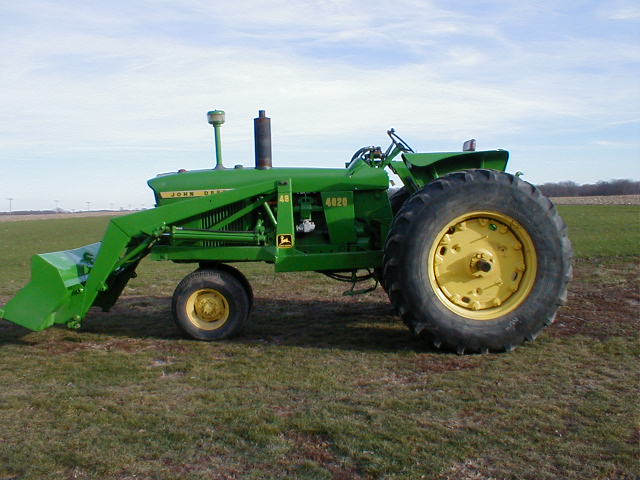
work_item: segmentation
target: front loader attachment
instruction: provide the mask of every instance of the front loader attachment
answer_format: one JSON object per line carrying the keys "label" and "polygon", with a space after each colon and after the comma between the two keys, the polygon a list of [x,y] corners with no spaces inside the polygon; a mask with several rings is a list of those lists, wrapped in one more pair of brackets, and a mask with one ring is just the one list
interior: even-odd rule
{"label": "front loader attachment", "polygon": [[204,197],[196,198],[157,207],[153,209],[118,217],[112,219],[101,242],[71,250],[33,255],[31,281],[10,300],[0,311],[0,317],[32,330],[42,330],[56,324],[65,324],[70,327],[79,327],[82,320],[93,305],[107,310],[114,304],[130,278],[134,276],[136,267],[142,258],[147,255],[157,240],[171,230],[171,225],[189,218],[194,218],[206,212],[256,195],[274,193],[276,188],[274,181],[266,181]]}
{"label": "front loader attachment", "polygon": [[101,242],[71,250],[33,255],[32,260],[31,280],[4,308],[0,310],[0,317],[32,330],[39,331],[57,324],[64,324],[73,328],[78,327],[90,308],[95,305],[107,310],[114,304],[130,278],[134,275],[135,269],[140,261],[148,252],[154,242],[165,229],[164,222],[160,221],[157,230],[150,229],[130,228],[138,223],[145,227],[145,218],[150,217],[146,211],[112,219]]}
{"label": "front loader attachment", "polygon": [[95,243],[72,250],[33,255],[31,263],[31,281],[5,306],[4,311],[0,310],[0,317],[32,330],[40,331],[57,323],[69,323],[69,308],[72,296],[84,293],[84,286],[102,243]]}

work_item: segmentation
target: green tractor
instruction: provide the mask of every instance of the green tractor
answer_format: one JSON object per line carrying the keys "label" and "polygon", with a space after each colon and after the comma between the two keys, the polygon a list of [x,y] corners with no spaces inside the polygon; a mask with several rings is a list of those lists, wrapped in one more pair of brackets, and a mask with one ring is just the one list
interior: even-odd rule
{"label": "green tractor", "polygon": [[[397,313],[413,333],[435,347],[464,353],[510,350],[526,340],[532,341],[565,301],[571,273],[571,249],[566,227],[552,203],[534,186],[504,171],[508,160],[507,150],[475,151],[475,141],[466,141],[462,152],[416,153],[391,129],[388,149],[368,145],[358,150],[344,168],[272,168],[270,119],[261,111],[255,121],[255,167],[223,168],[220,141],[224,112],[217,110],[208,113],[208,120],[214,127],[217,165],[212,169],[161,174],[147,182],[155,194],[156,208],[113,218],[101,242],[72,250],[33,255],[31,280],[0,312],[1,317],[32,330],[41,330],[59,323],[77,329],[93,305],[106,310],[113,306],[143,257],[196,264],[198,268],[179,283],[172,298],[172,314],[180,329],[199,340],[220,340],[240,332],[252,311],[253,293],[248,281],[231,263],[264,261],[273,265],[276,272],[315,271],[352,284],[349,293],[364,293],[372,288],[355,288],[363,280],[383,286]],[[404,185],[390,194],[388,168]]]}

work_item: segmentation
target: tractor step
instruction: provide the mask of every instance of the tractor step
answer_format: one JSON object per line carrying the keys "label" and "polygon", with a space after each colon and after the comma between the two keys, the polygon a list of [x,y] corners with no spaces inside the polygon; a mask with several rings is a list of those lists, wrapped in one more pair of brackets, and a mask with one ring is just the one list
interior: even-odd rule
{"label": "tractor step", "polygon": [[31,262],[31,281],[11,299],[0,312],[0,317],[32,330],[39,331],[58,323],[62,324],[73,322],[75,315],[70,305],[73,296],[83,293],[83,289],[101,246],[100,242],[71,250],[34,255]]}

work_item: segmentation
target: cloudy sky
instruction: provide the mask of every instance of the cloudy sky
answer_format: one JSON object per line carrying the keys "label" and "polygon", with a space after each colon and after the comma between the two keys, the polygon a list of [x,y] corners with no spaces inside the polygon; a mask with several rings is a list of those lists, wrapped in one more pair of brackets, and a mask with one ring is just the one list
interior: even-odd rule
{"label": "cloudy sky", "polygon": [[153,199],[145,181],[160,172],[213,166],[212,128],[206,123],[206,110],[217,108],[228,112],[222,140],[226,165],[253,165],[252,118],[263,108],[272,119],[275,166],[341,166],[360,145],[386,144],[385,130],[393,126],[417,151],[459,150],[464,139],[477,138],[479,149],[504,148],[511,151],[510,171],[522,170],[530,182],[569,180],[585,183],[616,178],[640,179],[640,3],[631,0],[569,1],[368,0],[260,1],[177,0],[173,1],[59,1],[0,0],[0,211],[9,209],[7,198],[13,198],[13,210],[54,208],[56,199],[62,209],[90,209],[151,206]]}

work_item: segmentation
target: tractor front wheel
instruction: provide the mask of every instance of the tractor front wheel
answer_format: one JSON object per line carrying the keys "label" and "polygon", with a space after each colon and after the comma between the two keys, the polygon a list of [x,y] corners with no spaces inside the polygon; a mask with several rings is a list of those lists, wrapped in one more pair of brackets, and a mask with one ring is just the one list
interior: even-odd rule
{"label": "tractor front wheel", "polygon": [[384,281],[391,300],[396,310],[411,330],[438,348],[444,348],[462,353],[510,350],[526,340],[533,340],[542,328],[553,321],[558,307],[565,302],[568,281],[571,277],[571,248],[564,223],[551,202],[532,185],[504,172],[477,169],[449,174],[429,184],[410,198],[394,220],[385,246],[384,259]]}
{"label": "tractor front wheel", "polygon": [[237,277],[228,271],[220,269],[199,269],[185,277],[179,284],[174,293],[172,301],[172,312],[174,320],[180,329],[190,336],[196,339],[209,341],[227,338],[239,332],[245,324],[251,308],[251,298],[245,286]]}

